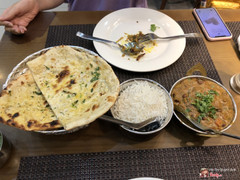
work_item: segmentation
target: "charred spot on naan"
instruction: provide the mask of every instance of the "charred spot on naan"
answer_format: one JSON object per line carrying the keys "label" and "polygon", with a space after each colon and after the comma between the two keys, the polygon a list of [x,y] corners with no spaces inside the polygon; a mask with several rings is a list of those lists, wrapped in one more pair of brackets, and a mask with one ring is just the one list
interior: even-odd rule
{"label": "charred spot on naan", "polygon": [[51,61],[56,61],[56,59],[55,58],[51,58]]}
{"label": "charred spot on naan", "polygon": [[10,88],[12,86],[11,82],[7,87],[3,89],[4,90],[0,93],[0,97],[2,97],[6,95],[10,95],[10,97],[12,92]]}
{"label": "charred spot on naan", "polygon": [[15,119],[8,119],[6,122],[6,124],[14,127],[18,127],[21,126],[17,123],[18,122],[13,120]]}
{"label": "charred spot on naan", "polygon": [[97,82],[95,82],[92,88],[95,89],[98,84],[98,80]]}
{"label": "charred spot on naan", "polygon": [[66,77],[69,75],[70,75],[70,71],[71,70],[67,69],[67,66],[66,69],[62,70],[57,76],[56,74],[57,82],[59,83]]}
{"label": "charred spot on naan", "polygon": [[76,80],[74,79],[72,79],[68,82],[67,83],[68,85],[66,86],[70,89],[71,89],[73,84],[76,84]]}
{"label": "charred spot on naan", "polygon": [[4,91],[0,93],[0,97],[4,96],[4,94],[8,93],[5,91]]}
{"label": "charred spot on naan", "polygon": [[109,96],[107,98],[108,103],[109,102],[115,102],[116,98],[117,97]]}
{"label": "charred spot on naan", "polygon": [[70,84],[76,84],[76,83],[75,79],[71,79],[70,82]]}
{"label": "charred spot on naan", "polygon": [[27,128],[28,126],[29,130],[39,128],[37,129],[43,130],[48,129],[46,130],[56,129],[56,126],[59,126],[60,124],[58,120],[55,120],[51,122],[47,123],[41,124],[36,120],[29,120],[27,123]]}
{"label": "charred spot on naan", "polygon": [[92,108],[92,111],[96,110],[99,106],[98,104],[94,104]]}
{"label": "charred spot on naan", "polygon": [[55,127],[56,125],[60,125],[59,121],[57,120],[55,120],[49,123],[51,127]]}
{"label": "charred spot on naan", "polygon": [[9,118],[5,119],[2,117],[0,117],[0,122],[10,126],[25,130],[31,131],[42,130],[50,130],[60,128],[61,126],[60,122],[58,120],[54,120],[50,122],[46,123],[42,123],[37,120],[32,119],[27,121],[25,127],[24,124],[19,123],[17,118],[21,116],[20,115],[18,112],[11,115],[12,114],[8,114]]}
{"label": "charred spot on naan", "polygon": [[16,113],[12,116],[12,120],[13,119],[19,116],[19,113],[18,112]]}
{"label": "charred spot on naan", "polygon": [[102,96],[106,94],[106,92],[102,92],[104,93],[100,92],[99,95]]}
{"label": "charred spot on naan", "polygon": [[85,112],[89,112],[90,111],[89,107]]}

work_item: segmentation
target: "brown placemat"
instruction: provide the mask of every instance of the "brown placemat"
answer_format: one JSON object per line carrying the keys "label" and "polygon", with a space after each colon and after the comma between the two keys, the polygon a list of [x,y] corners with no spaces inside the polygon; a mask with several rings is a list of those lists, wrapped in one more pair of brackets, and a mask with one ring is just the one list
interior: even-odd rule
{"label": "brown placemat", "polygon": [[217,179],[238,180],[240,176],[240,145],[226,145],[224,146],[194,147],[171,148],[144,150],[135,150],[108,152],[87,153],[77,154],[52,155],[42,156],[25,157],[21,158],[17,179],[21,180],[34,179],[40,180],[43,179],[58,179],[56,180],[65,179],[88,179],[105,180],[109,179],[113,180],[134,178],[139,177],[156,177],[166,179],[186,180],[203,179],[199,176],[201,168],[207,168],[212,179],[215,179],[217,174],[221,176]]}
{"label": "brown placemat", "polygon": [[[197,64],[197,63],[201,63],[207,71],[207,76],[221,82],[220,78],[212,61],[205,44],[204,43],[203,39],[197,38],[193,39],[187,38],[186,43],[186,47],[181,57],[174,63],[168,67],[157,71],[144,73],[139,73],[127,71],[114,67],[112,68],[116,74],[121,82],[122,82],[128,79],[140,77],[143,78],[148,78],[156,81],[163,85],[169,91],[171,87],[178,79],[185,76],[187,71],[193,66]],[[56,26],[51,26],[50,25],[46,43],[46,47],[49,47],[59,45],[74,45],[81,46],[88,49],[96,52],[94,47],[92,41],[84,40],[76,37],[76,32],[81,31],[88,34],[92,34],[95,25],[91,24],[85,25],[78,25]],[[194,21],[179,21],[178,23],[182,28],[185,33],[194,32],[199,32],[198,24]]]}
{"label": "brown placemat", "polygon": [[239,58],[240,61],[240,57],[239,46],[237,42],[237,38],[240,36],[240,21],[236,22],[228,22],[226,23],[229,29],[232,33],[233,44],[233,48],[234,48],[238,58]]}
{"label": "brown placemat", "polygon": [[232,36],[234,36],[232,38],[235,44],[237,44],[237,39],[240,35],[240,21],[236,22],[227,22],[226,24],[231,32],[232,32]]}

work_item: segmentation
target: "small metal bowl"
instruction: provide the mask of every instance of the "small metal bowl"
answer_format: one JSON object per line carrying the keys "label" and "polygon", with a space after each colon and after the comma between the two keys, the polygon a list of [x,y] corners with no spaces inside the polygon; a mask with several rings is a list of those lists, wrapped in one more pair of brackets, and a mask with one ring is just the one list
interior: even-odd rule
{"label": "small metal bowl", "polygon": [[[213,82],[224,89],[230,97],[231,98],[234,110],[234,118],[232,120],[230,124],[220,131],[222,132],[226,130],[231,127],[231,125],[235,122],[237,115],[237,109],[236,104],[231,94],[230,93],[223,85],[216,81],[210,78],[204,76],[198,75],[191,75],[182,78],[175,82],[170,90],[170,95],[171,95],[173,90],[177,84],[186,79],[197,78],[205,79]],[[179,121],[185,126],[190,129],[200,134],[206,135],[207,133],[203,131],[202,131],[195,127],[192,123],[188,121],[186,117],[185,117],[180,113],[176,111],[174,111],[174,114]]]}
{"label": "small metal bowl", "polygon": [[[158,87],[163,90],[166,94],[167,98],[167,102],[168,110],[167,116],[165,119],[155,122],[152,123],[138,130],[132,129],[122,125],[120,125],[121,128],[126,131],[133,134],[140,135],[149,135],[154,134],[158,132],[164,128],[170,121],[173,115],[173,102],[171,97],[167,90],[161,85],[158,83],[152,80],[144,78],[133,78],[135,79],[130,79],[120,84],[120,91],[119,96],[121,93],[121,92],[129,86],[135,83],[137,82],[135,81],[146,81]],[[111,107],[111,112],[114,118],[114,113]]]}

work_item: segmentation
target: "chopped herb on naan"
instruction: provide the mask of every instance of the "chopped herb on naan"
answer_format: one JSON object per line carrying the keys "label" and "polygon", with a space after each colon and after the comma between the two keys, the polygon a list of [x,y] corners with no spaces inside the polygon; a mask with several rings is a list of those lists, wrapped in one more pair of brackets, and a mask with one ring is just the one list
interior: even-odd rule
{"label": "chopped herb on naan", "polygon": [[1,92],[0,97],[0,122],[4,123],[8,125],[16,127],[24,130],[31,131],[47,130],[56,129],[62,127],[57,118],[51,109],[49,105],[39,89],[32,76],[31,72],[28,70],[23,74],[22,74],[14,80],[11,81],[5,89]]}
{"label": "chopped herb on naan", "polygon": [[79,126],[83,126],[90,123],[109,110],[116,100],[119,92],[119,81],[112,69],[103,59],[84,50],[76,50],[68,46],[58,46],[53,48],[52,48],[44,54],[27,63],[39,88],[45,97],[53,111],[66,130],[68,130]]}

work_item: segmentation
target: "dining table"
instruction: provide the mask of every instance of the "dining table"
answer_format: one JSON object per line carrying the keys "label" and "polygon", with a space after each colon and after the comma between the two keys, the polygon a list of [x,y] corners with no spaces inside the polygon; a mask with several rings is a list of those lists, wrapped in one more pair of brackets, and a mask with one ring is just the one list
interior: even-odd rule
{"label": "dining table", "polygon": [[[166,127],[159,132],[151,136],[135,136],[126,132],[116,124],[97,119],[86,127],[75,132],[59,135],[47,135],[42,133],[26,131],[0,123],[0,131],[11,141],[12,147],[9,158],[0,171],[0,180],[15,179],[128,179],[140,177],[156,177],[166,179],[199,179],[201,168],[207,168],[211,176],[219,176],[223,179],[238,179],[240,175],[240,165],[233,162],[240,160],[240,140],[224,136],[210,137],[202,136],[182,125],[174,115]],[[5,31],[0,42],[0,86],[2,87],[14,67],[29,55],[47,47],[57,45],[74,42],[74,45],[82,46],[78,37],[68,36],[80,27],[84,31],[92,33],[95,25],[104,17],[113,11],[79,11],[57,12],[40,12],[29,25],[26,33],[22,35],[15,35]],[[231,40],[209,41],[203,36],[201,46],[204,46],[206,55],[211,62],[211,66],[215,68],[218,79],[231,93],[236,103],[238,113],[235,121],[226,132],[240,136],[240,95],[231,89],[229,81],[234,74],[240,73],[240,55],[236,39],[240,34],[240,10],[224,9],[217,9],[227,25],[232,27],[233,38]],[[181,25],[188,23],[194,23],[195,30],[202,33],[192,13],[192,9],[177,10],[162,10],[158,11],[170,17]],[[152,72],[132,73],[125,77],[151,77],[164,71],[176,65],[176,72],[165,72],[175,74],[180,66],[176,61],[172,66]],[[192,53],[190,45],[184,55],[189,62],[197,62],[200,57],[188,54]],[[126,73],[121,69],[113,66],[113,70],[118,72],[116,76]],[[88,41],[88,47],[95,51],[92,41]],[[168,84],[166,88],[168,92],[173,84]],[[154,171],[156,167],[160,168]]]}

